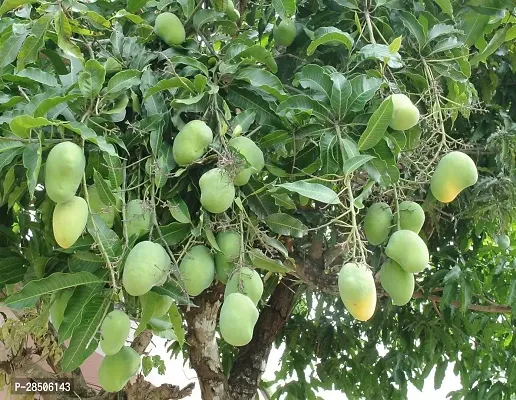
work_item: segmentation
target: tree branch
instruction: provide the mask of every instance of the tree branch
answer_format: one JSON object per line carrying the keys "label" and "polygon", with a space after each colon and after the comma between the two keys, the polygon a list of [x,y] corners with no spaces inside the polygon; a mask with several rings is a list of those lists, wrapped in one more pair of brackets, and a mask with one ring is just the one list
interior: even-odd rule
{"label": "tree branch", "polygon": [[257,390],[261,377],[265,370],[273,342],[280,331],[284,326],[290,315],[296,292],[294,289],[296,282],[290,277],[282,279],[277,285],[266,306],[261,313],[254,330],[253,338],[250,343],[240,349],[233,365],[229,379],[229,386],[230,398],[236,400],[251,400],[256,398]]}

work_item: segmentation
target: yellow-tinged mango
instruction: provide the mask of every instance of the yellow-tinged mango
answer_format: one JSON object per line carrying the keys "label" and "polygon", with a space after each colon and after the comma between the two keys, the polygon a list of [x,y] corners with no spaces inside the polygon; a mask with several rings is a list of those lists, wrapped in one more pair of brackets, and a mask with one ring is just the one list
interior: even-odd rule
{"label": "yellow-tinged mango", "polygon": [[355,319],[362,321],[367,321],[373,316],[376,306],[377,297],[375,284],[373,276],[371,272],[366,266],[353,263],[345,263],[340,271],[338,279],[338,284],[340,296],[346,308]]}
{"label": "yellow-tinged mango", "polygon": [[385,252],[387,256],[397,262],[406,272],[415,273],[423,271],[429,263],[429,253],[426,244],[418,234],[409,230],[400,230],[392,234],[386,247]]}
{"label": "yellow-tinged mango", "polygon": [[393,111],[392,118],[390,123],[390,127],[395,130],[407,130],[415,126],[419,122],[420,114],[418,109],[405,94],[394,94],[389,97],[392,99],[393,107]]}
{"label": "yellow-tinged mango", "polygon": [[87,223],[89,213],[86,201],[80,197],[73,196],[70,200],[64,203],[58,203],[55,207],[52,220],[54,236],[57,243],[63,248],[69,248],[75,243],[82,233]]}
{"label": "yellow-tinged mango", "polygon": [[474,162],[467,154],[457,151],[452,151],[444,156],[439,162],[433,175],[430,182],[430,188],[433,195],[437,200],[443,203],[448,203],[454,200],[458,195],[462,191],[466,188],[475,184],[478,179],[478,174],[476,166]]}

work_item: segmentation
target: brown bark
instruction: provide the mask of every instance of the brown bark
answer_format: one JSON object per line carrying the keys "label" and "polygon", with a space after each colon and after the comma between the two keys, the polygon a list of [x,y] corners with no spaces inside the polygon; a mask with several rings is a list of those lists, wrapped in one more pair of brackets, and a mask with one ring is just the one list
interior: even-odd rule
{"label": "brown bark", "polygon": [[227,381],[222,369],[216,337],[216,329],[219,309],[222,303],[224,287],[221,283],[208,289],[199,296],[194,299],[196,307],[192,307],[188,310],[186,310],[185,315],[188,326],[188,333],[187,340],[189,347],[189,358],[191,366],[197,372],[203,400],[225,400],[227,391]]}
{"label": "brown bark", "polygon": [[255,398],[261,377],[265,370],[273,342],[280,331],[284,326],[290,315],[296,292],[294,288],[295,283],[290,277],[286,277],[279,282],[269,300],[266,306],[262,311],[255,327],[252,341],[248,344],[240,349],[238,354],[234,362],[229,379],[229,386],[230,398],[236,400],[251,400]]}

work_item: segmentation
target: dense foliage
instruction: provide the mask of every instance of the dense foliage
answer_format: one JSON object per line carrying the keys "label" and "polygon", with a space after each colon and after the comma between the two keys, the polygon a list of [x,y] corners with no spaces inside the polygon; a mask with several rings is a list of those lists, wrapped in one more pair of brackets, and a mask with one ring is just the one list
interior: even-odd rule
{"label": "dense foliage", "polygon": [[[318,389],[337,389],[351,398],[405,399],[409,382],[420,388],[435,367],[435,387],[440,387],[449,364],[460,378],[462,389],[450,395],[452,399],[509,399],[516,390],[516,342],[513,337],[516,305],[516,277],[514,220],[516,203],[516,4],[511,0],[240,0],[231,7],[228,0],[90,0],[34,1],[4,0],[0,8],[0,286],[3,303],[18,315],[4,322],[0,335],[0,382],[27,372],[28,353],[23,348],[29,335],[35,343],[31,350],[47,359],[56,374],[63,376],[77,369],[99,344],[104,317],[115,308],[125,311],[138,326],[136,336],[151,333],[170,339],[170,354],[184,353],[199,376],[204,399],[252,399],[259,387],[273,398],[315,399]],[[411,302],[396,307],[379,283],[378,272],[385,260],[384,241],[376,247],[367,242],[363,227],[367,210],[374,202],[386,202],[395,214],[404,199],[419,203],[426,214],[421,234],[430,252],[430,266],[417,274]],[[216,335],[226,276],[213,267],[213,255],[217,264],[256,268],[264,283],[258,304],[259,318],[251,342],[244,347],[229,346],[231,333]],[[369,265],[376,279],[376,311],[368,322],[355,321],[338,296],[337,274],[347,261]],[[448,204],[437,202],[428,187],[438,161],[453,149],[469,154],[478,168],[479,180]],[[422,115],[417,125],[404,131],[392,129],[391,93],[407,94]],[[272,344],[286,346],[274,388],[260,378]],[[74,142],[85,156],[84,174],[80,158],[50,160],[49,152],[64,142]],[[218,233],[238,232],[237,254],[228,262]],[[62,190],[84,198],[68,210],[54,211]],[[162,359],[142,356],[143,372],[163,367]],[[160,317],[157,312],[159,295],[174,299]],[[131,361],[119,382],[132,375],[137,357],[125,347]],[[164,275],[137,269],[151,258]],[[155,27],[156,17],[168,11],[180,19],[167,18],[166,26]],[[204,262],[191,261],[193,252],[206,252],[199,244],[211,249]],[[132,287],[145,283],[153,290],[144,298]],[[183,279],[194,274],[210,278],[192,285]],[[83,388],[82,398],[97,396],[91,389]],[[132,344],[140,355],[146,348],[140,341]],[[148,400],[159,393],[145,385]],[[240,321],[228,314],[226,328]],[[193,131],[176,141],[185,126]],[[134,275],[125,279],[124,266]],[[242,139],[252,139],[259,151]]]}

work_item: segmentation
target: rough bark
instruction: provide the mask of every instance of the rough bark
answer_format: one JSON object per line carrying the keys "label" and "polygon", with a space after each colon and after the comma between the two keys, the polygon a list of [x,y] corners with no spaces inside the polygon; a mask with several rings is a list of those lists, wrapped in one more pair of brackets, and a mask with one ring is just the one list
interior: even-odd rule
{"label": "rough bark", "polygon": [[266,306],[262,311],[255,327],[252,341],[248,344],[240,349],[233,365],[229,380],[229,398],[236,400],[251,400],[255,398],[260,380],[265,370],[270,352],[274,341],[280,331],[284,326],[290,315],[296,291],[294,287],[297,284],[290,277],[286,277],[279,282],[269,300]]}
{"label": "rough bark", "polygon": [[221,283],[208,289],[199,296],[194,299],[196,307],[191,307],[185,313],[188,329],[187,341],[189,346],[189,358],[191,366],[197,372],[203,400],[225,400],[227,391],[227,381],[221,366],[218,346],[216,340],[216,329],[219,309],[222,303],[224,287]]}

